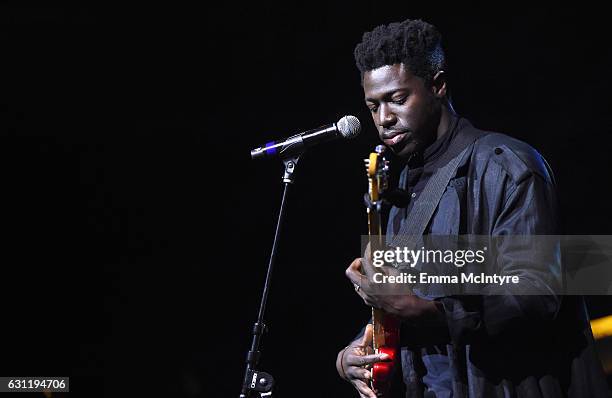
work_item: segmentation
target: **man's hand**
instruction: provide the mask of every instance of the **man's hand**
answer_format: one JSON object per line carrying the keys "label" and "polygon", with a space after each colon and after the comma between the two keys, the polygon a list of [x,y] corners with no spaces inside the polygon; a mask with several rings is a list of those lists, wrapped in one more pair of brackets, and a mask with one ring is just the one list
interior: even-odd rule
{"label": "man's hand", "polygon": [[355,287],[357,293],[364,301],[368,305],[382,310],[401,319],[414,321],[423,320],[427,320],[438,317],[442,315],[442,311],[439,304],[435,302],[423,299],[411,293],[401,284],[390,283],[378,284],[375,288],[372,282],[374,273],[379,273],[396,276],[401,273],[393,267],[385,266],[378,268],[374,267],[369,260],[370,256],[370,248],[368,244],[364,257],[355,259],[349,266],[346,271],[346,275]]}
{"label": "man's hand", "polygon": [[356,341],[347,347],[338,354],[341,376],[350,382],[358,392],[361,398],[376,398],[375,392],[370,388],[369,383],[371,379],[371,372],[366,367],[370,368],[373,363],[389,360],[388,354],[372,354],[372,339],[373,333],[372,326],[370,323],[366,328],[363,338],[360,342]]}

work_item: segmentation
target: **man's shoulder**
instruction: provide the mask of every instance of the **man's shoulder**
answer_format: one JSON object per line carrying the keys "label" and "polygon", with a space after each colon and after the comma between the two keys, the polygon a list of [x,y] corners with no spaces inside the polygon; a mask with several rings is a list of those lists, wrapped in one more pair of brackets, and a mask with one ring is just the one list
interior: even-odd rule
{"label": "man's shoulder", "polygon": [[529,144],[504,134],[495,132],[488,132],[475,141],[472,159],[479,163],[487,164],[492,161],[500,165],[504,170],[512,179],[517,184],[535,173],[548,182],[554,183],[551,169],[541,154]]}

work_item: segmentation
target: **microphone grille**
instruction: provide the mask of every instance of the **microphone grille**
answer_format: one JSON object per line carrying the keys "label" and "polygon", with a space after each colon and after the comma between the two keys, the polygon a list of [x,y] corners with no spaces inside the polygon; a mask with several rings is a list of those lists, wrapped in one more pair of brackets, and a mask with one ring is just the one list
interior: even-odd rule
{"label": "microphone grille", "polygon": [[354,116],[350,115],[346,115],[340,119],[337,123],[337,127],[343,138],[350,139],[356,137],[360,133],[361,129],[361,124],[358,118]]}

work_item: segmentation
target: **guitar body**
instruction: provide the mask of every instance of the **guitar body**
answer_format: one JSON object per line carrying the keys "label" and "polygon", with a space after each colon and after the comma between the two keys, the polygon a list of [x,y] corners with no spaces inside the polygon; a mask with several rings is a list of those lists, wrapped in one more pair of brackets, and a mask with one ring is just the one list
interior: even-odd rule
{"label": "guitar body", "polygon": [[372,374],[372,387],[383,396],[389,392],[393,375],[399,359],[399,321],[394,317],[387,314],[381,310],[372,308],[373,316],[374,336],[374,349],[377,354],[385,353],[392,359],[388,362],[378,362],[373,365]]}
{"label": "guitar body", "polygon": [[[376,392],[379,397],[383,397],[389,393],[394,372],[399,360],[399,320],[379,309],[372,308],[373,334],[373,348],[376,354],[385,353],[390,357],[390,361],[375,363],[371,371],[372,375],[371,386]],[[387,188],[388,183],[387,179],[388,163],[383,156],[385,146],[379,145],[366,161],[369,186],[368,192],[373,206],[367,209],[368,213],[369,239],[371,248],[383,246],[380,208],[377,204],[380,198],[380,194]]]}

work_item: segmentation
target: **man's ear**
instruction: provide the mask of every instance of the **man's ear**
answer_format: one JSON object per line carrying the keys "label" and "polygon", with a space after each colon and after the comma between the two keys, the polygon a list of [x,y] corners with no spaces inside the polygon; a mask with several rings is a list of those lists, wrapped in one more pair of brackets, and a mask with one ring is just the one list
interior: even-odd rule
{"label": "man's ear", "polygon": [[432,86],[432,90],[434,95],[438,98],[443,98],[447,95],[446,75],[445,71],[441,70],[433,77]]}

